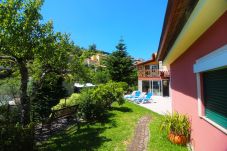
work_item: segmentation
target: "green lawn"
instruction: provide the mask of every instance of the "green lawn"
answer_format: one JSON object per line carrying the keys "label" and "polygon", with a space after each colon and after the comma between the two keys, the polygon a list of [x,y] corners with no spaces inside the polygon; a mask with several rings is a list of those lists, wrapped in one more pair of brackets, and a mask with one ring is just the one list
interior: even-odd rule
{"label": "green lawn", "polygon": [[77,99],[74,99],[79,97],[79,94],[77,93],[73,93],[70,97],[65,100],[66,99],[61,99],[58,104],[53,107],[52,106],[52,110],[57,110],[63,108],[63,107],[72,106],[76,104],[75,100]]}
{"label": "green lawn", "polygon": [[140,117],[145,115],[149,115],[153,117],[150,124],[150,132],[149,151],[185,151],[188,149],[185,147],[177,146],[172,144],[167,140],[166,135],[162,134],[159,130],[160,118],[163,117],[159,115],[141,107],[127,101],[123,106],[119,106],[116,104],[114,104],[113,110],[108,113],[108,118],[103,122],[92,124],[88,126],[82,126],[78,132],[77,127],[74,125],[69,126],[65,131],[58,134],[54,136],[47,141],[43,143],[41,150],[52,150],[59,151],[57,150],[70,151],[74,150],[77,151],[91,150],[106,151],[122,151],[126,150],[127,144],[129,144],[133,136],[135,127]]}

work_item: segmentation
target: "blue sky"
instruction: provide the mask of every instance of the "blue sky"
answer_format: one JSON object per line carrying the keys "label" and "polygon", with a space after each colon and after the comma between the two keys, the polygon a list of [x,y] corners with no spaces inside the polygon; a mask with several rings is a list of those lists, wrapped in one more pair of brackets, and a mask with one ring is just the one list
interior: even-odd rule
{"label": "blue sky", "polygon": [[110,52],[114,51],[116,45],[121,37],[122,36],[127,46],[127,52],[135,58],[149,59],[152,53],[156,51],[158,48],[167,3],[167,0],[63,0],[46,0],[43,6],[41,12],[45,21],[53,19],[55,31],[65,32],[70,34],[72,39],[76,45],[87,48],[91,44],[95,43],[98,49]]}

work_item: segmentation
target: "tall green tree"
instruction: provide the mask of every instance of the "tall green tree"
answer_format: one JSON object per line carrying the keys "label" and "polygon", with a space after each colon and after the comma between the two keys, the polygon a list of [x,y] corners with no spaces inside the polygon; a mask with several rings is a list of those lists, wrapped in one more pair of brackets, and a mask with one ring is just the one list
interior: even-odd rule
{"label": "tall green tree", "polygon": [[133,60],[131,56],[129,56],[126,50],[127,48],[125,44],[123,39],[120,39],[120,40],[116,47],[117,50],[115,51],[107,57],[106,62],[106,66],[109,72],[111,79],[114,81],[120,82],[120,81],[128,83],[130,85],[132,81],[132,77],[134,73],[134,71]]}
{"label": "tall green tree", "polygon": [[28,124],[30,120],[30,110],[29,112],[30,102],[27,90],[28,87],[29,71],[28,65],[32,63],[35,57],[40,54],[44,55],[50,53],[46,50],[52,46],[55,37],[53,37],[53,28],[51,22],[45,23],[41,22],[42,17],[40,13],[40,10],[44,0],[4,0],[0,2],[0,55],[1,55],[0,59],[7,59],[12,61],[16,64],[20,74],[21,79],[20,90],[21,112],[21,123],[24,125]]}

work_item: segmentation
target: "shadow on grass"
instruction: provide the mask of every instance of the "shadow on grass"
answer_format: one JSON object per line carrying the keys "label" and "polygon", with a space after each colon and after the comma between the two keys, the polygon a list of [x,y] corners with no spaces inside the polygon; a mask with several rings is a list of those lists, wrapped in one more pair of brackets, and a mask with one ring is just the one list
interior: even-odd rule
{"label": "shadow on grass", "polygon": [[108,126],[109,124],[109,128],[118,126],[116,124],[116,122],[113,117],[116,115],[113,113],[109,113],[111,112],[104,114],[104,116],[100,119],[97,121],[95,122],[98,123],[99,123],[103,126],[107,124]]}
{"label": "shadow on grass", "polygon": [[113,108],[110,110],[114,110],[122,112],[132,112],[132,109],[128,108],[129,107],[125,107],[121,106],[123,107],[111,107]]}
{"label": "shadow on grass", "polygon": [[103,143],[107,141],[111,141],[112,140],[102,136],[99,136],[99,134],[103,132],[106,128],[100,128],[88,126],[84,126],[84,127],[79,130],[80,131],[74,130],[77,128],[73,127],[69,128],[67,132],[66,133],[62,133],[57,135],[40,147],[40,150],[57,150],[70,151],[74,150],[78,151],[87,150],[92,150],[96,149]]}
{"label": "shadow on grass", "polygon": [[[39,144],[39,150],[46,150],[50,151],[54,150],[73,151],[71,150],[82,151],[86,150],[91,151],[97,149],[105,142],[111,141],[111,139],[100,135],[101,134],[107,129],[109,129],[117,126],[115,121],[114,118],[115,114],[110,112],[104,115],[104,117],[98,121],[90,123],[81,123],[81,128],[78,130],[76,125],[72,124],[68,126],[67,131],[66,129],[58,133],[53,136],[47,141],[43,142],[40,146]],[[133,111],[129,108],[125,107],[114,107],[110,110],[114,110],[122,112],[131,112]]]}

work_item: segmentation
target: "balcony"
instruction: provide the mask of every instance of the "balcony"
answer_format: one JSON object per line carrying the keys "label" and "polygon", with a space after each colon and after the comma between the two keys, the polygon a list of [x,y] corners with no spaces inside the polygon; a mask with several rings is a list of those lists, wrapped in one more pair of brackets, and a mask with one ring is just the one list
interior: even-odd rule
{"label": "balcony", "polygon": [[146,69],[144,70],[138,70],[138,77],[141,78],[156,78],[163,77],[161,78],[165,77],[169,77],[169,72],[167,71],[161,71],[158,69]]}

